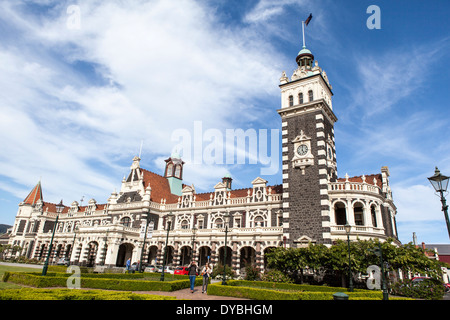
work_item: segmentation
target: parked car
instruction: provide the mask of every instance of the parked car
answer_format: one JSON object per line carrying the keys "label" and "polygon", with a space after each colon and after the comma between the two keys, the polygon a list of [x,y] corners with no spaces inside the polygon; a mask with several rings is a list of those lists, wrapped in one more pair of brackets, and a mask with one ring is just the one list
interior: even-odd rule
{"label": "parked car", "polygon": [[181,275],[188,275],[188,267],[184,267],[180,266],[180,267],[175,268],[174,274]]}
{"label": "parked car", "polygon": [[156,272],[156,266],[154,265],[149,265],[145,267],[144,272]]}
{"label": "parked car", "polygon": [[445,292],[449,292],[450,290],[450,284],[448,283],[444,283],[440,280],[434,278],[426,277],[415,277],[411,279],[411,281],[413,284],[425,281],[429,281],[433,283],[440,284],[442,284],[444,287]]}
{"label": "parked car", "polygon": [[60,258],[57,263],[57,265],[64,265],[68,266],[69,264],[69,260],[67,260],[63,257],[64,258]]}
{"label": "parked car", "polygon": [[164,271],[165,273],[174,274],[175,269],[171,266],[166,266]]}

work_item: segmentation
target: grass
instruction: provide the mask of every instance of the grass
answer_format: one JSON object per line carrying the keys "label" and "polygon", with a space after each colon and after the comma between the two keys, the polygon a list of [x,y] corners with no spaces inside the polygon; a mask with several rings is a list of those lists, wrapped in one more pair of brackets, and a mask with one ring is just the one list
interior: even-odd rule
{"label": "grass", "polygon": [[[0,280],[3,278],[3,274],[7,271],[14,272],[39,272],[40,269],[34,268],[25,267],[11,266],[0,265]],[[0,285],[0,289],[19,289],[23,287],[21,286],[16,284],[5,282],[0,281]]]}

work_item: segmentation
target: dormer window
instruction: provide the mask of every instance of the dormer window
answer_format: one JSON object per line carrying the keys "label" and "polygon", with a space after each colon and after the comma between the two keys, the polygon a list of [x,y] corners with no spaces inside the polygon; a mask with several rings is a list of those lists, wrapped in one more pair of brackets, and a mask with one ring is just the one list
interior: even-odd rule
{"label": "dormer window", "polygon": [[175,168],[175,173],[174,175],[176,178],[180,178],[181,180],[181,165],[176,165]]}
{"label": "dormer window", "polygon": [[168,177],[173,176],[173,164],[171,163],[170,162],[167,166],[166,172],[166,176]]}

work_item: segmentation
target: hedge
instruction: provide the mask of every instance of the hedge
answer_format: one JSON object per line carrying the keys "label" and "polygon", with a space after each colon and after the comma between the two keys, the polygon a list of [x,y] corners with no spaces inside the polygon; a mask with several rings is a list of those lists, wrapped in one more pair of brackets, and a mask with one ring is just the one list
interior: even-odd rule
{"label": "hedge", "polygon": [[[333,300],[333,294],[340,291],[345,291],[349,296],[349,300],[366,300],[371,299],[382,300],[382,293],[379,291],[359,290],[354,292],[349,292],[344,288],[337,288],[321,286],[301,285],[277,283],[230,280],[226,286],[217,283],[209,285],[207,293],[212,295],[227,296],[257,300]],[[274,289],[268,289],[269,286]],[[289,290],[287,291],[279,291],[281,290]]]}
{"label": "hedge", "polygon": [[[182,289],[189,288],[190,284],[188,279],[183,280],[165,281],[151,281],[143,279],[139,274],[131,274],[125,276],[131,276],[126,279],[120,274],[83,274],[80,278],[80,284],[82,288],[102,289],[109,290],[142,291],[174,291]],[[3,279],[4,282],[9,281],[15,283],[39,288],[60,287],[66,287],[68,279],[71,275],[63,273],[48,273],[45,277],[38,273],[10,272],[5,272]],[[195,284],[197,286],[202,285],[202,281],[201,277],[197,277]]]}
{"label": "hedge", "polygon": [[45,289],[24,288],[20,289],[8,289],[0,290],[0,300],[177,300],[173,297],[156,295],[142,294],[136,294],[132,292],[103,291],[101,290],[81,290],[59,289]]}

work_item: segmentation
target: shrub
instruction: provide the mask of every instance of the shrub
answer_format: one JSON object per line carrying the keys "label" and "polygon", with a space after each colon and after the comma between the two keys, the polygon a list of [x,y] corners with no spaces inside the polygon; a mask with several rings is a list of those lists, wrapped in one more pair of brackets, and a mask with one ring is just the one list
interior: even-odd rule
{"label": "shrub", "polygon": [[260,269],[255,266],[251,265],[247,265],[245,268],[245,280],[253,281],[261,279],[260,278]]}
{"label": "shrub", "polygon": [[278,270],[274,269],[275,270],[271,270],[263,274],[261,278],[262,281],[271,282],[291,283],[293,282],[291,278],[289,277],[284,273]]}
{"label": "shrub", "polygon": [[[268,282],[260,282],[237,280],[230,280],[226,286],[216,283],[208,286],[208,294],[223,296],[228,296],[251,299],[258,300],[333,300],[333,294],[348,289],[321,286],[303,285]],[[382,300],[382,291],[356,290],[353,292],[346,292],[349,296],[349,300]]]}
{"label": "shrub", "polygon": [[[162,282],[158,280],[154,281],[150,281],[143,279],[141,274],[128,275],[112,274],[104,274],[100,275],[94,274],[84,274],[80,276],[81,288],[87,288],[113,290],[136,291],[174,291],[190,287],[189,281],[186,276],[183,280],[166,281]],[[7,276],[7,280],[14,283],[40,288],[59,287],[66,287],[68,278],[72,275],[63,273],[49,273],[45,276],[35,273],[20,273],[10,272]],[[201,285],[202,281],[201,277],[197,277],[195,284],[197,286]],[[129,278],[122,278],[127,275]]]}
{"label": "shrub", "polygon": [[441,300],[443,297],[445,292],[443,284],[440,281],[426,280],[418,282],[413,282],[409,279],[405,279],[397,282],[393,284],[392,289],[394,294],[397,295],[409,297],[414,298],[432,300]]}
{"label": "shrub", "polygon": [[137,294],[130,292],[103,291],[101,290],[81,290],[59,289],[43,289],[24,288],[20,289],[8,289],[0,290],[0,300],[175,300],[175,297],[141,294]]}
{"label": "shrub", "polygon": [[[213,278],[218,278],[222,279],[224,270],[224,266],[223,265],[219,265],[215,267],[214,266],[211,276]],[[235,273],[231,267],[227,265],[226,264],[225,269],[227,279],[230,279],[235,277]]]}

